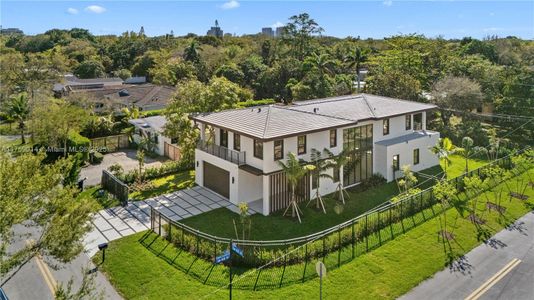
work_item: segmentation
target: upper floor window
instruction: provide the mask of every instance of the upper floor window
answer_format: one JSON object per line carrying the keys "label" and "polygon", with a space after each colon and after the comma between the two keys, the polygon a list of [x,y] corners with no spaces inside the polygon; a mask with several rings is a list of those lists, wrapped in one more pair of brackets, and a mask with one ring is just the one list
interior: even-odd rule
{"label": "upper floor window", "polygon": [[337,146],[337,131],[336,129],[332,129],[331,131],[330,129],[330,136],[329,134],[330,142],[330,147],[332,148]]}
{"label": "upper floor window", "polygon": [[400,169],[400,158],[398,154],[393,156],[393,171],[399,171]]}
{"label": "upper floor window", "polygon": [[220,129],[220,146],[227,147],[228,147],[228,131],[223,129]]}
{"label": "upper floor window", "polygon": [[422,113],[418,113],[413,115],[413,124],[414,130],[422,130],[423,128],[423,120]]}
{"label": "upper floor window", "polygon": [[307,149],[306,142],[306,135],[301,135],[303,136],[298,136],[298,143],[297,147],[298,155],[305,154],[306,152],[306,147]]}
{"label": "upper floor window", "polygon": [[254,157],[261,159],[263,159],[263,142],[255,139],[254,142],[254,147],[253,151]]}
{"label": "upper floor window", "polygon": [[236,133],[234,133],[233,136],[233,144],[234,150],[239,151],[241,150],[240,143],[240,135]]}
{"label": "upper floor window", "polygon": [[410,130],[412,129],[411,118],[411,114],[409,114],[405,116],[405,123],[406,127],[405,128],[406,130]]}
{"label": "upper floor window", "polygon": [[390,132],[390,119],[384,119],[383,122],[383,135],[388,135]]}
{"label": "upper floor window", "polygon": [[275,140],[274,143],[274,160],[278,160],[283,159],[283,155],[284,149],[283,144],[283,140]]}
{"label": "upper floor window", "polygon": [[418,148],[413,150],[413,165],[415,165],[419,164],[420,160],[420,156],[419,158],[420,152],[419,154],[419,150]]}

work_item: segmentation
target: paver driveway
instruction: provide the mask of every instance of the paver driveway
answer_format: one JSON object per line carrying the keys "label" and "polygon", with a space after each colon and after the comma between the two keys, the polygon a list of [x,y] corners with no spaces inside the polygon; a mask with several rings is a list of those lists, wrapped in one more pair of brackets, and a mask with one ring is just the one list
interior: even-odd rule
{"label": "paver driveway", "polygon": [[[125,208],[120,206],[99,211],[93,218],[94,229],[84,238],[85,249],[89,256],[93,256],[98,250],[98,244],[110,241],[138,232],[150,229],[150,206],[161,212],[172,220],[176,221],[218,208],[225,207],[237,213],[239,208],[226,199],[203,187],[197,186],[190,189],[182,190],[169,194],[156,197],[141,201],[129,202]],[[257,209],[251,208],[251,213],[260,213]]]}

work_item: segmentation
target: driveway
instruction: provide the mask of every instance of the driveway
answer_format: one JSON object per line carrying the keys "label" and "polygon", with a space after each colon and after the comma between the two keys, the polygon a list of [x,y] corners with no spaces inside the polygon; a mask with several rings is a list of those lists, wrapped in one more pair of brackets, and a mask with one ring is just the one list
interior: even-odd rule
{"label": "driveway", "polygon": [[[142,231],[150,229],[150,208],[152,207],[171,219],[177,221],[222,207],[226,207],[234,212],[239,213],[238,207],[230,202],[225,198],[203,187],[197,186],[190,189],[181,190],[173,193],[159,196],[141,201],[133,201],[128,203],[126,207],[120,206],[99,211],[93,218],[94,229],[85,237],[84,242],[86,252],[89,256],[93,256],[97,251],[98,244],[110,241]],[[255,205],[250,205],[250,213],[261,213],[261,206]]]}
{"label": "driveway", "polygon": [[[136,158],[136,150],[130,149],[126,149],[122,151],[106,154],[105,153],[103,161],[99,164],[95,165],[91,165],[87,167],[82,168],[80,174],[80,178],[86,177],[85,186],[92,186],[100,184],[102,174],[102,170],[106,170],[112,165],[116,163],[120,164],[123,168],[125,172],[127,172],[138,168],[138,162]],[[160,166],[166,159],[160,158],[155,159],[145,156],[145,168],[152,167]]]}
{"label": "driveway", "polygon": [[530,212],[505,229],[498,233],[485,244],[480,245],[465,255],[464,259],[455,263],[457,270],[445,269],[435,274],[433,278],[427,280],[399,299],[405,300],[412,299],[467,299],[471,300],[480,299],[534,299],[534,212]]}

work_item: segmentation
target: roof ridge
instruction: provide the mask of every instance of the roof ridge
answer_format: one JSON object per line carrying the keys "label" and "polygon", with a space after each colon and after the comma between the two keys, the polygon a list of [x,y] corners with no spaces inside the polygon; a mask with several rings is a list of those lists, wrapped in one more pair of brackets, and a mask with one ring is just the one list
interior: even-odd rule
{"label": "roof ridge", "polygon": [[[313,99],[301,101],[297,101],[297,106],[303,106],[316,104],[320,103],[324,103],[341,101],[353,99],[361,97],[362,94],[358,94],[354,95],[336,96],[326,98],[318,99]],[[302,104],[298,104],[298,102],[307,102]]]}
{"label": "roof ridge", "polygon": [[263,131],[262,138],[265,138],[266,133],[268,125],[270,118],[270,114],[272,106],[268,105],[270,106],[266,106],[268,107],[267,114],[264,127]]}
{"label": "roof ridge", "polygon": [[366,97],[366,94],[361,94],[363,99],[370,111],[374,118],[376,118],[376,114],[375,114],[374,110],[369,103]]}

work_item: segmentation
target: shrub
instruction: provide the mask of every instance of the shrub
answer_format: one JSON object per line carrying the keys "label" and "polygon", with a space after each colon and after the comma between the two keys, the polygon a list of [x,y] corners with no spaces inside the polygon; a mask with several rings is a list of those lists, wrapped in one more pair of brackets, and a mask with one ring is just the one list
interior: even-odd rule
{"label": "shrub", "polygon": [[[146,168],[143,174],[145,179],[152,179],[165,176],[170,174],[192,169],[193,165],[188,162],[180,160],[181,161],[171,161],[163,163],[161,166],[157,167]],[[127,184],[131,184],[137,180],[138,174],[137,170],[133,170],[126,173],[119,175],[120,180]]]}
{"label": "shrub", "polygon": [[380,174],[378,173],[374,173],[372,176],[362,181],[362,184],[361,184],[364,189],[367,189],[379,186],[380,185],[386,183],[386,179]]}
{"label": "shrub", "polygon": [[92,156],[91,163],[96,164],[98,164],[102,162],[104,158],[104,155],[102,153],[95,151]]}
{"label": "shrub", "polygon": [[90,143],[91,143],[89,139],[79,134],[78,132],[71,130],[70,132],[69,130],[67,145],[69,153],[82,153],[81,157],[83,161],[87,161],[89,158],[89,153]]}
{"label": "shrub", "polygon": [[238,102],[237,105],[238,108],[243,108],[262,105],[274,104],[275,103],[274,99],[262,99],[260,100],[250,100],[243,102]]}

